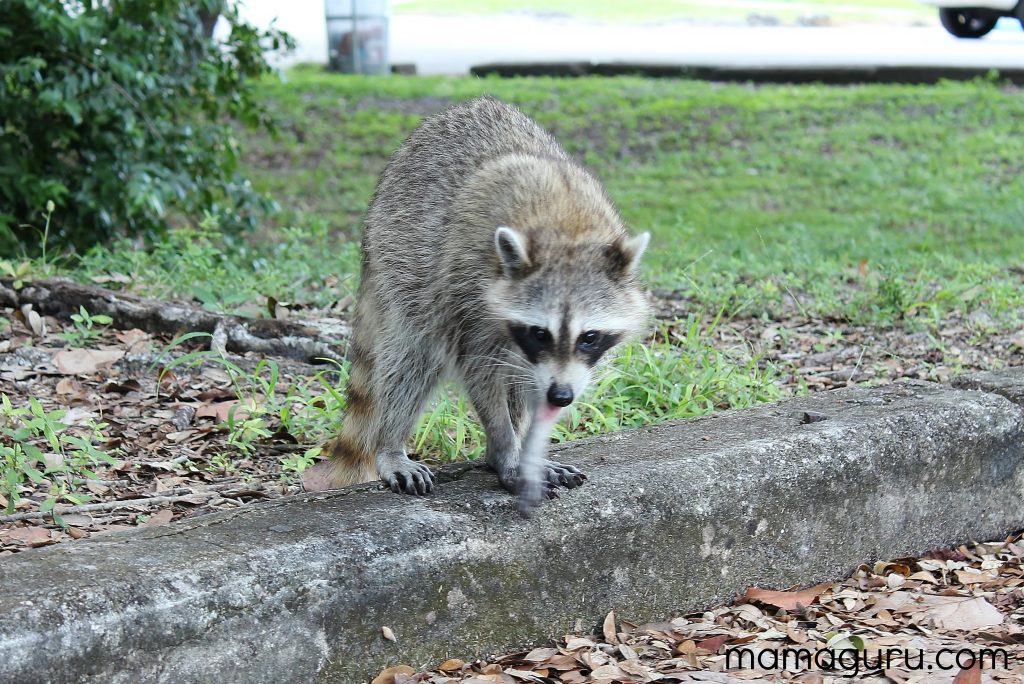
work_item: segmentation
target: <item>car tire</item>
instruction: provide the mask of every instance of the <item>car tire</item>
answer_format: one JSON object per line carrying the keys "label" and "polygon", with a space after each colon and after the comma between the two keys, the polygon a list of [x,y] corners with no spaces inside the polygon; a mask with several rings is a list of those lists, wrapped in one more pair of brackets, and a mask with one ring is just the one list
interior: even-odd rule
{"label": "car tire", "polygon": [[941,24],[949,33],[959,38],[979,38],[990,32],[996,25],[999,18],[980,14],[975,10],[959,8],[940,8],[939,13]]}

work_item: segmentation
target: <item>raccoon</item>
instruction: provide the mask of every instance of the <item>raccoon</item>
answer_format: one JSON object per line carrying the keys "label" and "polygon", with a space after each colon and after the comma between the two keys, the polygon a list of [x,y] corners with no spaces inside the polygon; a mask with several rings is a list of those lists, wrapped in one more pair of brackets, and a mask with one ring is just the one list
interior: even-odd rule
{"label": "raccoon", "polygon": [[644,328],[648,315],[645,293],[637,277],[638,264],[650,238],[647,232],[631,238],[600,182],[533,121],[511,105],[486,97],[455,106],[423,122],[393,155],[378,182],[365,222],[361,278],[348,353],[350,364],[346,414],[341,432],[324,450],[330,457],[305,472],[304,487],[312,491],[381,479],[395,492],[426,495],[435,484],[430,469],[407,458],[405,443],[441,379],[456,378],[465,390],[486,433],[486,461],[505,489],[518,496],[518,509],[527,515],[560,487],[575,488],[587,478],[577,468],[545,458],[555,420],[586,389],[595,365],[614,346]]}

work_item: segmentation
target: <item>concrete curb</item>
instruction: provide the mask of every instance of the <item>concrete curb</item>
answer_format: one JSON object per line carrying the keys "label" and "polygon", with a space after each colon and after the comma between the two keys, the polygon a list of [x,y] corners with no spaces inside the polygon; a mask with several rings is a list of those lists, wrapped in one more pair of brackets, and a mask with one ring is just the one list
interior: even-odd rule
{"label": "concrete curb", "polygon": [[567,62],[490,63],[472,66],[469,73],[474,76],[497,75],[503,77],[540,76],[576,77],[589,75],[612,76],[631,75],[648,77],[677,78],[729,82],[776,83],[820,83],[837,85],[867,83],[933,84],[943,80],[967,80],[986,77],[996,71],[999,80],[1019,85],[1024,84],[1024,69],[1005,68],[997,70],[975,67],[911,65],[901,66],[798,66],[730,67],[660,63],[599,63],[572,61]]}
{"label": "concrete curb", "polygon": [[[449,656],[479,655],[536,643],[580,625],[595,625],[611,607],[630,620],[656,619],[721,601],[754,584],[780,587],[840,578],[861,562],[910,554],[971,539],[997,538],[1024,526],[1024,408],[987,387],[1024,388],[1021,369],[977,381],[983,392],[920,383],[826,393],[574,443],[562,449],[558,458],[579,465],[592,476],[587,485],[545,505],[537,517],[522,520],[491,474],[466,464],[445,469],[446,481],[428,498],[399,497],[369,485],[327,494],[302,496],[190,521],[20,554],[0,564],[0,682],[367,682],[384,664],[434,665]],[[397,644],[381,638],[382,625],[393,629]]]}

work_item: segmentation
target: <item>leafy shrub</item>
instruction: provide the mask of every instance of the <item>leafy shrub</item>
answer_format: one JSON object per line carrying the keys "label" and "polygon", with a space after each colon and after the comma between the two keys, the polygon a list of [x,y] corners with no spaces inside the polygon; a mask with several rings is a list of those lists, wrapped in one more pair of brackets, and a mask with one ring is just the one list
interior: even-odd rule
{"label": "leafy shrub", "polygon": [[[253,126],[271,126],[254,93],[255,79],[270,70],[265,51],[291,48],[291,38],[276,30],[261,31],[240,20],[236,10],[224,0],[2,0],[0,8],[0,253],[36,245],[43,209],[51,199],[56,204],[49,239],[81,248],[119,235],[148,236],[162,232],[171,211],[192,218],[215,212],[225,227],[242,227],[270,205],[237,172],[237,143],[232,134],[232,119]],[[219,11],[230,26],[230,35],[221,43],[205,36],[202,21]]]}

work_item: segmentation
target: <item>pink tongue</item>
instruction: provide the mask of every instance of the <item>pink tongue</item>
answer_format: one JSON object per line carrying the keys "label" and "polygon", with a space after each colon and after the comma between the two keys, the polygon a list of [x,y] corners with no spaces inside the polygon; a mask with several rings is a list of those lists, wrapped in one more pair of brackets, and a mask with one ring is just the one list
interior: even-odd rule
{"label": "pink tongue", "polygon": [[545,401],[538,411],[538,418],[543,422],[549,422],[555,420],[558,416],[561,410],[561,407],[557,407]]}

